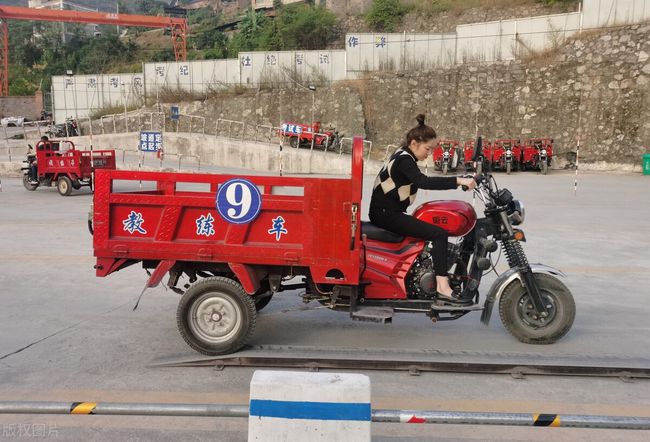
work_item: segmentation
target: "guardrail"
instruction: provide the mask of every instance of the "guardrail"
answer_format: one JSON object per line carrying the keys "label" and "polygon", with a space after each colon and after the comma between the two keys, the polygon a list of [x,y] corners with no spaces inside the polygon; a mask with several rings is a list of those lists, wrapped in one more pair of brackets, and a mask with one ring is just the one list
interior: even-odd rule
{"label": "guardrail", "polygon": [[165,117],[164,112],[144,111],[130,111],[132,112],[114,114],[102,115],[100,118],[100,123],[102,131],[102,134],[106,134],[106,131],[104,121],[112,120],[113,131],[110,133],[117,134],[116,118],[124,119],[126,132],[129,132],[128,121],[129,117],[137,117],[138,121],[138,130],[142,130],[143,126],[142,117],[149,116],[149,129],[153,131],[154,129],[154,116],[158,117],[162,116],[162,122],[164,125]]}
{"label": "guardrail", "polygon": [[[352,142],[352,138],[346,137],[342,137],[340,145],[339,156],[343,153],[344,149],[344,145],[347,146],[349,142],[350,149],[345,151],[347,153],[351,152]],[[372,141],[368,140],[363,140],[364,146],[364,153],[366,153],[366,158],[369,158],[372,151],[372,147],[373,145]]]}
{"label": "guardrail", "polygon": [[[537,427],[559,427],[605,429],[650,430],[650,417],[586,415],[477,412],[406,410],[380,409],[372,409],[371,414],[371,422],[412,424],[495,425]],[[0,405],[0,414],[42,414],[87,415],[158,416],[243,418],[248,418],[250,410],[249,405],[215,404],[127,403],[107,402],[103,403],[89,402],[4,401]]]}
{"label": "guardrail", "polygon": [[[165,157],[178,157],[178,169],[180,170],[183,164],[183,160],[186,159],[192,158],[196,159],[197,167],[198,170],[201,170],[201,160],[200,156],[191,154],[187,154],[165,153],[163,152],[161,156],[156,156],[156,158],[159,162],[159,167],[162,168]],[[142,151],[136,150],[117,148],[111,148],[117,152],[121,152],[122,165],[126,165],[126,154],[132,154],[137,156],[137,159],[140,166],[145,165],[145,161],[148,157]]]}
{"label": "guardrail", "polygon": [[175,120],[176,124],[175,123],[177,133],[179,132],[180,124],[181,119],[184,117],[189,120],[189,133],[195,133],[193,130],[193,121],[198,120],[201,124],[200,134],[205,134],[206,118],[202,116],[190,115],[184,114],[180,114],[179,119]]}
{"label": "guardrail", "polygon": [[245,130],[245,126],[247,125],[243,122],[234,120],[222,119],[217,119],[215,130],[215,136],[219,136],[220,125],[222,128],[225,122],[228,127],[228,133],[227,137],[232,139],[232,128],[233,124],[236,126],[241,126],[239,137],[240,141],[243,141]]}

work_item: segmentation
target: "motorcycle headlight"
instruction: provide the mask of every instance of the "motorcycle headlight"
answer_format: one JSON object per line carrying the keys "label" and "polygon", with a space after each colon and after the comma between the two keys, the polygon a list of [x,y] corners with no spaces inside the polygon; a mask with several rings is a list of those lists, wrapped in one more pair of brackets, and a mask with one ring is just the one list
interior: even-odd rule
{"label": "motorcycle headlight", "polygon": [[445,151],[443,155],[446,157],[450,156],[449,155],[449,152],[447,151]]}
{"label": "motorcycle headlight", "polygon": [[541,152],[542,155],[546,155],[547,153],[546,149],[542,149]]}
{"label": "motorcycle headlight", "polygon": [[509,205],[508,209],[508,213],[511,221],[513,225],[518,225],[523,223],[525,219],[525,210],[523,202],[519,200],[513,200]]}
{"label": "motorcycle headlight", "polygon": [[510,150],[506,150],[506,154],[507,156],[511,156],[512,155],[512,151]]}

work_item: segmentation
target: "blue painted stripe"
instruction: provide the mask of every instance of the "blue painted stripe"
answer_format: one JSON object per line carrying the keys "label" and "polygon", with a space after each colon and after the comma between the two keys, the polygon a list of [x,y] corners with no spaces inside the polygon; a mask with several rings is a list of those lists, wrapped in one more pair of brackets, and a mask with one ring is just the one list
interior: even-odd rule
{"label": "blue painted stripe", "polygon": [[314,402],[284,401],[264,400],[250,399],[250,416],[269,417],[292,419],[337,420],[346,421],[371,421],[371,403],[348,403]]}

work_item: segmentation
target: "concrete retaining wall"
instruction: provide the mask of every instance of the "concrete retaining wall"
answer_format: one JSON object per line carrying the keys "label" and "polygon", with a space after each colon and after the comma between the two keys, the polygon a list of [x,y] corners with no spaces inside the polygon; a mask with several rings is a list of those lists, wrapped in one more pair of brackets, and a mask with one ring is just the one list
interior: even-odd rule
{"label": "concrete retaining wall", "polygon": [[[181,155],[196,163],[196,157],[200,158],[201,165],[208,165],[227,168],[240,168],[264,172],[279,172],[281,167],[284,174],[349,174],[351,167],[351,155],[312,151],[305,149],[294,149],[285,145],[281,151],[279,145],[236,140],[208,135],[164,132],[163,137],[163,144],[166,157]],[[120,134],[94,135],[93,140],[93,149],[116,149],[120,158],[122,151],[133,152],[138,150],[139,132]],[[12,162],[18,166],[26,150],[24,139],[16,142],[17,146],[12,152]],[[365,166],[365,174],[377,174],[382,162],[367,160]],[[78,149],[88,149],[90,145],[90,137],[84,136],[72,138]],[[0,160],[5,160],[6,148],[0,146]],[[123,168],[135,168],[138,164],[127,163]],[[20,167],[9,167],[14,172]],[[118,168],[122,164],[118,159]],[[146,154],[152,157],[155,154]]]}

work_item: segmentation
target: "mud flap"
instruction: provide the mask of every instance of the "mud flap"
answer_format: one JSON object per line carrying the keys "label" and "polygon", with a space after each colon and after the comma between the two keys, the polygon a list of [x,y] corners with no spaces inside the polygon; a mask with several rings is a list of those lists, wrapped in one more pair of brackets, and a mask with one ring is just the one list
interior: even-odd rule
{"label": "mud flap", "polygon": [[228,263],[230,268],[236,276],[245,291],[250,295],[255,294],[260,288],[260,281],[256,271],[252,266],[238,263]]}
{"label": "mud flap", "polygon": [[157,266],[153,272],[150,276],[138,298],[138,299],[133,309],[134,312],[136,310],[143,295],[148,288],[156,287],[160,282],[167,272],[173,267],[176,262],[175,260],[162,260]]}

